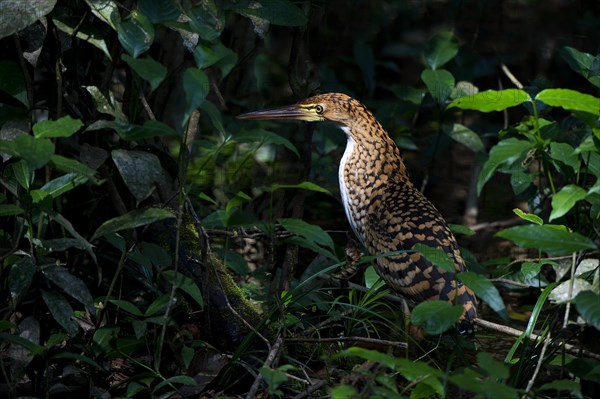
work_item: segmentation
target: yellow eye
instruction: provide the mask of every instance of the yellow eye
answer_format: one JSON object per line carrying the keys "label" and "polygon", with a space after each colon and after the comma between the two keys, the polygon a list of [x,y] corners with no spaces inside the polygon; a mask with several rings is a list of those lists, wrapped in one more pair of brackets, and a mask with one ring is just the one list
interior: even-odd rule
{"label": "yellow eye", "polygon": [[321,105],[316,105],[315,108],[316,111],[319,115],[323,114],[324,110],[323,106]]}

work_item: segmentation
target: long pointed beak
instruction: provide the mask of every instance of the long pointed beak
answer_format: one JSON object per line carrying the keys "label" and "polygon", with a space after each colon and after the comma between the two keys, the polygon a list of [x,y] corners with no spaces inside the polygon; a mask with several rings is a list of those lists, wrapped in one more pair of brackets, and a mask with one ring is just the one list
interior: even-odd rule
{"label": "long pointed beak", "polygon": [[314,115],[309,111],[297,105],[290,105],[274,109],[251,112],[242,114],[237,116],[238,119],[249,120],[289,120],[312,121],[322,120],[315,115]]}

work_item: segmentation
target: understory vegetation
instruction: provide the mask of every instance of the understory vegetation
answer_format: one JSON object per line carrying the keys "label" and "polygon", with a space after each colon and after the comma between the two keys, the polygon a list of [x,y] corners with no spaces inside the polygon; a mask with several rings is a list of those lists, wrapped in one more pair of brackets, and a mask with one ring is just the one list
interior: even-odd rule
{"label": "understory vegetation", "polygon": [[[600,6],[582,2],[490,1],[384,1],[200,0],[33,0],[22,2],[0,1],[0,396],[10,398],[213,398],[593,398],[600,385],[600,48]],[[369,107],[401,149],[413,181],[442,212],[457,237],[470,271],[456,274],[481,300],[476,336],[462,337],[454,329],[462,308],[440,300],[411,305],[388,289],[351,233],[339,197],[337,168],[347,140],[335,125],[237,121],[237,114],[292,103],[318,92],[344,92]],[[423,245],[414,249],[441,268],[455,270],[452,261],[441,252]]]}

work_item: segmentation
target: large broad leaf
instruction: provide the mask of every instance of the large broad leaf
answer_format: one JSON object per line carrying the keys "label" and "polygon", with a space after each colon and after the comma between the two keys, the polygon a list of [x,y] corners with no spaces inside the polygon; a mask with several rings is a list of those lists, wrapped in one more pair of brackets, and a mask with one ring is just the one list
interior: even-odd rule
{"label": "large broad leaf", "polygon": [[172,284],[186,293],[203,309],[204,304],[201,292],[196,283],[190,278],[180,273],[173,270],[167,270],[162,272],[162,275]]}
{"label": "large broad leaf", "polygon": [[421,73],[421,79],[425,84],[429,92],[436,101],[441,104],[445,103],[445,102],[451,94],[454,88],[455,82],[454,76],[449,71],[442,69],[438,70],[426,69]]}
{"label": "large broad leaf", "polygon": [[563,47],[560,51],[561,56],[569,65],[573,70],[587,79],[597,87],[600,87],[600,72],[598,69],[598,65],[600,62],[600,56],[595,56],[588,53],[581,52],[571,47]]}
{"label": "large broad leaf", "polygon": [[592,284],[585,280],[579,278],[575,278],[575,279],[562,282],[553,289],[549,296],[550,300],[556,303],[566,303],[571,301],[580,293],[587,291],[591,291],[593,288]]}
{"label": "large broad leaf", "polygon": [[143,79],[149,82],[151,91],[155,90],[165,78],[168,70],[161,64],[150,57],[137,59],[132,57],[127,54],[122,54],[121,58]]}
{"label": "large broad leaf", "polygon": [[585,198],[587,194],[586,190],[574,184],[566,185],[557,193],[552,196],[552,211],[549,218],[549,221],[559,218],[569,212],[574,205],[579,201]]}
{"label": "large broad leaf", "polygon": [[424,51],[424,57],[427,64],[432,70],[435,70],[449,61],[454,58],[458,51],[458,45],[457,41],[451,32],[442,32],[433,37],[426,45]]}
{"label": "large broad leaf", "polygon": [[134,210],[126,214],[109,220],[105,222],[97,229],[92,238],[91,241],[105,235],[126,229],[130,229],[149,224],[168,218],[174,218],[175,216],[172,211],[167,209],[155,208],[143,208]]}
{"label": "large broad leaf", "polygon": [[569,255],[575,252],[585,250],[593,250],[597,249],[596,244],[588,238],[578,233],[568,231],[560,226],[548,225],[529,225],[525,226],[518,226],[506,229],[497,233],[496,236],[513,241],[518,245],[525,248],[533,248],[538,249],[551,255]]}
{"label": "large broad leaf", "polygon": [[68,295],[82,303],[91,314],[95,314],[95,309],[92,295],[84,282],[80,279],[72,274],[64,267],[57,266],[53,265],[42,269],[42,272],[47,279],[51,281],[63,290]]}
{"label": "large broad leaf", "polygon": [[452,260],[446,252],[441,249],[432,247],[425,244],[418,243],[413,246],[413,249],[419,252],[430,262],[434,265],[444,270],[454,273],[456,270],[454,261]]}
{"label": "large broad leaf", "polygon": [[500,111],[528,102],[532,101],[528,93],[522,90],[516,89],[507,89],[498,91],[494,90],[488,90],[471,95],[458,98],[451,102],[448,107],[457,107],[463,109],[477,110],[483,112]]}
{"label": "large broad leaf", "polygon": [[478,195],[480,194],[483,187],[488,180],[493,176],[497,169],[503,166],[510,166],[526,154],[532,146],[530,142],[513,138],[500,141],[496,146],[494,146],[490,151],[489,157],[483,166],[478,179],[477,188]]}
{"label": "large broad leaf", "polygon": [[77,323],[73,320],[74,312],[68,301],[59,293],[53,291],[41,290],[42,297],[54,319],[63,327],[69,336],[73,336],[77,335],[78,329]]}
{"label": "large broad leaf", "polygon": [[36,0],[18,1],[2,0],[0,3],[0,39],[11,35],[25,28],[52,11],[56,3],[56,0]]}
{"label": "large broad leaf", "polygon": [[68,137],[72,136],[75,133],[84,125],[79,119],[74,119],[69,116],[65,116],[54,121],[47,120],[36,123],[32,128],[34,134],[36,138],[45,138]]}
{"label": "large broad leaf", "polygon": [[112,29],[116,31],[119,25],[121,20],[119,12],[119,5],[113,0],[85,0],[94,15],[109,25]]}
{"label": "large broad leaf", "polygon": [[11,266],[8,279],[8,286],[13,304],[15,308],[28,291],[37,269],[36,265],[30,257],[26,257]]}
{"label": "large broad leaf", "polygon": [[129,19],[121,23],[118,27],[118,38],[121,44],[130,55],[135,58],[149,49],[153,42],[155,33],[153,26],[146,16],[137,10],[132,12]]}
{"label": "large broad leaf", "polygon": [[454,326],[459,319],[463,312],[463,306],[459,305],[453,305],[446,301],[428,301],[421,303],[414,308],[411,313],[411,323],[417,326],[422,326],[426,334],[435,335],[441,334]]}
{"label": "large broad leaf", "polygon": [[56,198],[65,193],[87,182],[89,178],[75,173],[68,173],[52,180],[45,184],[41,189],[33,190],[30,192],[34,203],[39,203],[45,199],[48,195],[54,198]]}
{"label": "large broad leaf", "polygon": [[[550,143],[550,155],[553,160],[558,161],[572,169],[571,173],[579,173],[580,163],[579,155],[572,146],[566,143],[554,142],[554,141]],[[561,169],[565,169],[564,168],[561,164]]]}
{"label": "large broad leaf", "polygon": [[188,10],[187,15],[190,19],[190,26],[194,32],[198,34],[204,41],[211,41],[219,37],[225,25],[225,15],[221,7],[215,4],[214,0],[205,0],[200,3],[189,11]]}
{"label": "large broad leaf", "polygon": [[237,54],[232,50],[224,46],[219,40],[212,43],[201,43],[194,51],[194,59],[198,67],[203,69],[212,66],[216,66],[220,68],[223,76],[227,75],[231,70],[237,61]]}
{"label": "large broad leaf", "polygon": [[138,0],[137,3],[138,9],[148,18],[151,23],[161,23],[171,21],[177,21],[181,11],[174,0]]}
{"label": "large broad leaf", "polygon": [[508,314],[504,303],[497,289],[486,277],[473,272],[464,272],[456,274],[456,278],[471,289],[476,295],[484,301],[505,320],[508,320]]}
{"label": "large broad leaf", "polygon": [[600,330],[600,295],[591,291],[584,291],[579,293],[575,299],[575,304],[579,312],[583,318],[597,329]]}
{"label": "large broad leaf", "polygon": [[475,152],[480,152],[484,150],[484,145],[479,135],[473,131],[462,124],[455,123],[450,125],[446,124],[442,125],[442,131],[456,141],[466,146]]}
{"label": "large broad leaf", "polygon": [[152,194],[155,188],[155,183],[159,180],[161,172],[161,166],[160,161],[157,156],[148,152],[131,150],[133,151],[118,149],[112,151],[111,155],[114,162],[129,191],[134,195],[138,204]]}
{"label": "large broad leaf", "polygon": [[25,134],[27,135],[20,135],[11,140],[0,140],[0,151],[25,160],[31,170],[38,169],[46,165],[54,153],[55,147],[53,143],[48,139],[41,139]]}
{"label": "large broad leaf", "polygon": [[567,110],[574,111],[580,111],[589,113],[595,115],[600,116],[600,98],[587,94],[581,93],[577,91],[568,89],[546,89],[537,94],[535,99],[551,106],[561,107]]}
{"label": "large broad leaf", "polygon": [[15,63],[11,61],[0,61],[0,90],[6,92],[26,106],[28,106],[27,94],[25,80],[22,72],[19,66]]}
{"label": "large broad leaf", "polygon": [[9,170],[12,169],[13,174],[18,183],[26,190],[29,190],[30,186],[34,179],[35,175],[34,171],[30,169],[28,163],[22,159],[9,165]]}
{"label": "large broad leaf", "polygon": [[251,3],[243,2],[238,5],[229,4],[230,9],[236,12],[249,17],[257,17],[265,20],[274,25],[293,26],[301,26],[307,24],[307,18],[301,9],[288,0],[261,0]]}
{"label": "large broad leaf", "polygon": [[201,69],[195,68],[187,68],[183,75],[183,84],[185,95],[185,110],[182,125],[185,126],[192,112],[199,107],[204,102],[209,91],[209,84],[207,76]]}
{"label": "large broad leaf", "polygon": [[299,219],[285,218],[278,219],[278,221],[284,228],[290,232],[308,239],[318,244],[333,250],[334,246],[331,236],[319,226],[313,225]]}
{"label": "large broad leaf", "polygon": [[102,31],[95,26],[90,24],[81,24],[80,18],[76,18],[65,15],[58,15],[53,18],[54,25],[61,31],[73,37],[73,35],[84,42],[89,43],[99,49],[110,59],[112,58],[104,37]]}

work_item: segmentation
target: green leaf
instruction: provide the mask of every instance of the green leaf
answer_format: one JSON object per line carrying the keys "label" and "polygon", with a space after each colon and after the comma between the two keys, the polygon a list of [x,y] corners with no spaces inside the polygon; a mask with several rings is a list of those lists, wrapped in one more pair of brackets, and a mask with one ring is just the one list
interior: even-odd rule
{"label": "green leaf", "polygon": [[55,147],[53,143],[48,139],[37,138],[26,134],[24,135],[20,135],[11,140],[0,140],[0,151],[25,160],[31,170],[38,169],[46,165],[54,153]]}
{"label": "green leaf", "polygon": [[77,232],[69,221],[60,214],[52,211],[47,211],[51,219],[56,222],[60,224],[66,230],[76,239],[78,240],[80,245],[85,249],[95,262],[97,262],[96,257],[93,251],[93,245],[86,240]]}
{"label": "green leaf", "polygon": [[471,236],[475,235],[475,231],[464,225],[457,224],[453,224],[449,223],[448,226],[452,232],[456,235],[461,234],[467,236]]}
{"label": "green leaf", "polygon": [[119,25],[121,20],[119,12],[119,7],[115,1],[111,0],[84,0],[89,6],[93,14],[101,20],[108,24],[112,29],[116,31]]}
{"label": "green leaf", "polygon": [[8,287],[14,308],[19,303],[28,292],[37,269],[36,265],[31,258],[26,257],[11,266],[8,278]]}
{"label": "green leaf", "polygon": [[25,190],[29,190],[30,187],[35,175],[33,170],[30,170],[28,163],[22,159],[16,162],[15,162],[10,165],[12,169],[14,176],[17,181]]}
{"label": "green leaf", "polygon": [[85,23],[81,24],[80,18],[76,18],[61,14],[54,16],[53,21],[54,25],[61,31],[70,36],[75,35],[78,39],[91,44],[103,52],[110,61],[112,58],[103,35],[103,32],[94,25]]}
{"label": "green leaf", "polygon": [[513,209],[513,212],[522,219],[529,221],[538,225],[543,225],[543,221],[540,217],[536,215],[531,213],[527,213],[518,208],[514,208],[516,209]]}
{"label": "green leaf", "polygon": [[94,86],[83,86],[91,95],[95,105],[98,112],[111,115],[115,117],[118,121],[127,122],[127,117],[123,113],[121,109],[121,105],[116,101],[112,92],[109,92],[109,96],[104,95],[98,87]]}
{"label": "green leaf", "polygon": [[294,245],[309,249],[311,251],[317,254],[319,254],[331,260],[338,261],[338,259],[332,249],[327,249],[319,245],[314,241],[310,239],[300,236],[295,236],[287,239],[283,241],[284,244],[289,245]]}
{"label": "green leaf", "polygon": [[488,90],[471,95],[458,98],[452,101],[447,108],[456,107],[463,109],[476,110],[482,112],[501,111],[511,107],[517,106],[527,102],[532,102],[531,97],[525,91],[517,89],[507,89],[499,91],[493,90]]}
{"label": "green leaf", "polygon": [[521,247],[538,249],[549,254],[558,256],[569,255],[575,252],[585,250],[593,250],[597,249],[596,244],[588,238],[576,232],[571,232],[554,225],[529,225],[525,226],[517,226],[500,231],[495,236],[510,240],[514,242]]}
{"label": "green leaf", "polygon": [[424,51],[424,57],[427,64],[432,70],[435,70],[455,57],[458,51],[458,43],[452,32],[441,32],[432,38],[426,45]]}
{"label": "green leaf", "polygon": [[288,0],[260,0],[248,6],[243,2],[239,5],[227,5],[234,11],[245,16],[252,17],[257,17],[265,20],[274,25],[293,26],[301,26],[307,24],[307,18],[301,9]]}
{"label": "green leaf", "polygon": [[169,303],[172,299],[170,293],[164,293],[164,294],[156,298],[148,307],[144,313],[144,317],[149,317],[160,313],[164,311]]}
{"label": "green leaf", "polygon": [[[28,107],[28,102],[25,81],[21,70],[17,64],[11,61],[0,61],[0,90],[5,92],[19,101],[27,107]],[[4,30],[1,27],[0,31]]]}
{"label": "green leaf", "polygon": [[199,288],[193,280],[179,272],[172,270],[167,270],[162,272],[162,275],[166,278],[168,282],[174,285],[183,291],[187,294],[202,308],[204,307],[204,304],[201,292]]}
{"label": "green leaf", "polygon": [[273,184],[271,187],[273,190],[285,188],[301,189],[318,192],[327,194],[332,195],[330,191],[316,184],[306,181],[298,184]]}
{"label": "green leaf", "polygon": [[[38,203],[44,199],[46,195],[51,195],[54,199],[65,193],[87,182],[89,178],[75,173],[68,173],[52,180],[44,185],[41,189],[32,191],[32,196],[34,203]],[[41,190],[44,193],[40,193]]]}
{"label": "green leaf", "polygon": [[600,116],[600,99],[591,95],[568,89],[546,89],[538,93],[535,99],[551,106],[557,106],[572,111],[580,111],[589,113],[595,115]]}
{"label": "green leaf", "polygon": [[182,126],[185,126],[192,112],[199,107],[200,107],[205,100],[209,90],[209,84],[207,76],[201,69],[195,68],[187,68],[183,75],[183,81],[185,96],[185,108],[184,117],[182,122]]}
{"label": "green leaf", "polygon": [[575,298],[575,304],[578,311],[584,319],[598,330],[600,330],[600,295],[591,291],[581,291]]}
{"label": "green leaf", "polygon": [[73,319],[74,312],[68,301],[59,293],[52,291],[41,290],[42,297],[53,317],[65,330],[69,336],[74,337],[78,332],[78,325]]}
{"label": "green leaf", "polygon": [[179,134],[171,127],[161,122],[154,120],[148,120],[141,126],[118,121],[99,120],[91,124],[86,130],[86,132],[104,129],[110,129],[115,130],[120,137],[124,140],[131,141],[141,140],[152,137],[161,136],[179,136]]}
{"label": "green leaf", "polygon": [[557,193],[552,196],[552,211],[549,218],[549,221],[559,218],[569,212],[574,205],[579,201],[585,198],[587,194],[586,190],[574,184],[566,185]]}
{"label": "green leaf", "polygon": [[161,23],[171,21],[177,21],[181,12],[177,4],[172,0],[138,0],[137,5],[140,12],[148,18],[151,23]]}
{"label": "green leaf", "polygon": [[385,284],[381,277],[377,272],[373,266],[369,266],[365,269],[364,274],[365,284],[366,288],[375,290],[380,288],[380,287],[385,285]]}
{"label": "green leaf", "polygon": [[421,79],[425,84],[429,93],[440,104],[444,104],[454,89],[455,81],[454,76],[449,71],[442,69],[438,70],[426,69],[421,73]]}
{"label": "green leaf", "polygon": [[572,146],[566,143],[552,142],[550,144],[550,154],[551,158],[564,164],[568,166],[572,169],[574,173],[578,173],[580,165],[579,155]]}
{"label": "green leaf", "polygon": [[575,381],[569,380],[555,380],[548,383],[542,385],[539,389],[541,391],[551,390],[562,391],[569,391],[578,395],[576,396],[581,397],[581,387],[580,383]]}
{"label": "green leaf", "polygon": [[505,166],[509,166],[513,164],[522,157],[524,157],[531,147],[532,145],[527,141],[514,138],[510,138],[501,141],[491,149],[488,160],[484,163],[478,179],[477,189],[478,195],[480,194],[482,189],[485,184],[494,174],[498,168]]}
{"label": "green leaf", "polygon": [[456,272],[456,267],[454,262],[444,250],[437,248],[431,247],[425,244],[418,243],[413,246],[413,249],[419,252],[430,262],[434,265],[442,269],[452,273]]}
{"label": "green leaf", "polygon": [[221,7],[216,5],[213,0],[206,0],[186,13],[190,20],[190,26],[194,32],[198,34],[204,41],[211,41],[219,37],[225,25],[225,15]]}
{"label": "green leaf", "polygon": [[155,189],[157,183],[161,174],[161,166],[160,161],[157,156],[149,152],[132,150],[132,151],[119,149],[111,151],[111,155],[114,162],[129,191],[134,195],[137,204],[149,197]]}
{"label": "green leaf", "polygon": [[477,362],[482,369],[485,370],[488,376],[493,378],[500,379],[507,379],[509,376],[509,370],[507,366],[503,363],[497,360],[492,354],[485,352],[481,352],[477,354]]}
{"label": "green leaf", "polygon": [[286,148],[291,151],[300,159],[300,156],[296,148],[293,143],[287,139],[274,133],[261,129],[256,129],[249,131],[245,131],[234,136],[234,140],[238,142],[258,142],[262,144],[269,144],[282,145]]}
{"label": "green leaf", "polygon": [[470,149],[475,152],[480,152],[484,150],[484,145],[479,135],[470,129],[463,125],[457,123],[450,125],[446,124],[442,125],[442,131],[449,136],[454,140],[466,146]]}
{"label": "green leaf", "polygon": [[277,220],[281,226],[291,233],[298,235],[325,247],[333,251],[334,245],[331,236],[320,227],[315,225],[310,224],[300,219],[285,218],[281,218]]}
{"label": "green leaf", "polygon": [[123,47],[129,54],[135,58],[149,49],[154,40],[154,28],[146,16],[136,10],[131,12],[130,18],[120,24],[117,29],[119,41]]}
{"label": "green leaf", "polygon": [[24,213],[24,210],[20,207],[16,205],[12,204],[1,204],[0,207],[0,217],[12,216],[17,215]]}
{"label": "green leaf", "polygon": [[51,281],[63,290],[67,294],[81,303],[82,303],[91,314],[95,314],[95,309],[92,295],[84,282],[80,279],[72,274],[64,267],[57,266],[53,265],[42,269],[42,272],[47,279]]}
{"label": "green leaf", "polygon": [[[7,37],[29,26],[52,11],[56,3],[56,0],[39,0],[17,1],[7,1],[3,0],[0,4],[0,39]],[[1,74],[0,80],[4,78]]]}
{"label": "green leaf", "polygon": [[167,69],[161,64],[150,57],[136,59],[126,54],[122,54],[121,58],[143,79],[150,83],[150,92],[155,90],[163,81],[167,74]]}
{"label": "green leaf", "polygon": [[131,314],[135,316],[142,317],[143,313],[138,309],[138,307],[134,304],[128,301],[116,299],[109,299],[109,302],[113,304]]}
{"label": "green leaf", "polygon": [[462,272],[457,274],[456,273],[456,278],[467,286],[480,298],[484,301],[505,320],[508,320],[508,314],[502,298],[497,289],[486,277],[473,272]]}
{"label": "green leaf", "polygon": [[219,41],[216,41],[212,43],[200,43],[194,51],[194,59],[198,68],[203,69],[212,66],[216,66],[220,68],[222,72],[222,76],[226,76],[231,70],[237,61],[237,54],[232,50],[226,47]]}
{"label": "green leaf", "polygon": [[103,183],[98,178],[95,170],[80,162],[74,159],[68,158],[58,155],[53,155],[50,160],[50,164],[56,169],[60,171],[76,174],[85,177],[90,180],[97,185]]}
{"label": "green leaf", "polygon": [[441,334],[454,326],[459,319],[463,312],[463,305],[453,305],[446,301],[427,301],[419,304],[411,311],[411,323],[417,326],[422,326],[425,332],[430,335],[437,335]]}
{"label": "green leaf", "polygon": [[140,209],[136,209],[126,214],[106,221],[97,229],[92,238],[91,241],[105,235],[126,229],[132,229],[137,227],[146,225],[169,218],[174,218],[175,216],[172,211],[167,209],[155,208],[144,208]]}

